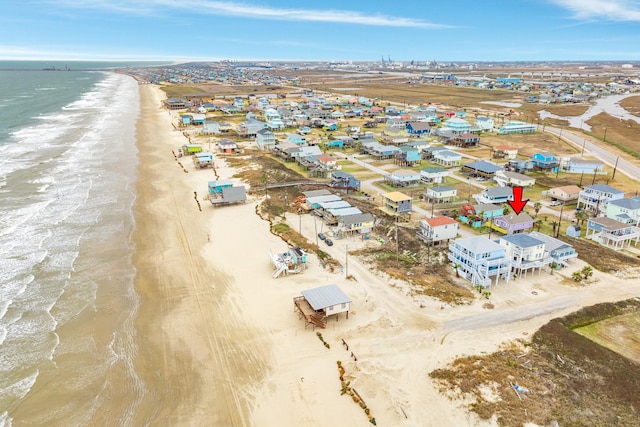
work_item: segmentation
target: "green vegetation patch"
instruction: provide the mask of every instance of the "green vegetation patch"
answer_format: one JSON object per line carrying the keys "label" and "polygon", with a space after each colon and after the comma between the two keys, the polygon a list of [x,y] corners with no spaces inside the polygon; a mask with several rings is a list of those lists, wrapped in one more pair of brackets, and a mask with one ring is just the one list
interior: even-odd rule
{"label": "green vegetation patch", "polygon": [[445,368],[432,371],[429,375],[440,384],[442,392],[454,397],[465,398],[470,409],[483,419],[489,419],[495,415],[500,426],[515,426],[530,422],[539,425],[549,425],[554,421],[563,426],[636,426],[640,415],[640,365],[578,333],[574,332],[574,328],[625,316],[637,319],[640,314],[640,299],[632,299],[616,303],[601,304],[583,309],[566,317],[553,320],[541,328],[533,335],[531,343],[521,342],[512,343],[492,354],[466,357],[457,359]]}
{"label": "green vegetation patch", "polygon": [[640,364],[640,335],[637,334],[640,329],[640,313],[631,313],[629,314],[621,315],[595,322],[583,327],[575,328],[574,331],[611,350],[616,352],[625,357]]}

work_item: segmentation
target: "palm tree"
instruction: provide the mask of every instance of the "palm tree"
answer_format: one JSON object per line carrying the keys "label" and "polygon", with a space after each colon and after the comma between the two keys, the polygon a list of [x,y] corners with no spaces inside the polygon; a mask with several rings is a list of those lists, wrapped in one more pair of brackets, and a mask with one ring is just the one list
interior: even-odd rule
{"label": "palm tree", "polygon": [[510,208],[509,204],[505,203],[504,202],[502,206],[503,208],[503,215],[507,215],[509,214]]}
{"label": "palm tree", "polygon": [[453,265],[453,269],[454,268],[456,273],[456,277],[460,277],[459,274],[459,272],[460,264],[457,264],[457,263]]}
{"label": "palm tree", "polygon": [[532,226],[537,227],[538,231],[540,231],[540,228],[543,222],[541,219],[535,219]]}
{"label": "palm tree", "polygon": [[537,201],[539,202],[535,202],[533,208],[534,206],[535,215],[537,216],[542,207],[542,206],[541,202]]}
{"label": "palm tree", "polygon": [[484,220],[485,212],[483,211],[479,211],[476,218],[480,220],[481,225],[480,226],[480,231],[482,234],[482,230],[484,225]]}
{"label": "palm tree", "polygon": [[583,276],[585,280],[589,278],[593,275],[593,268],[590,266],[584,266],[580,272],[582,276]]}
{"label": "palm tree", "polygon": [[558,227],[560,225],[559,222],[554,220],[554,221],[551,222],[551,224],[553,228],[553,232],[555,235],[556,227]]}
{"label": "palm tree", "polygon": [[457,209],[453,209],[451,212],[451,216],[455,219],[457,219],[459,215],[459,211]]}
{"label": "palm tree", "polygon": [[581,282],[583,280],[583,276],[582,276],[581,272],[577,271],[575,271],[572,275],[573,280],[577,282]]}
{"label": "palm tree", "polygon": [[580,221],[581,225],[583,225],[585,220],[586,220],[590,217],[589,216],[588,212],[584,210],[579,210],[581,211],[576,211],[575,216],[578,221]]}

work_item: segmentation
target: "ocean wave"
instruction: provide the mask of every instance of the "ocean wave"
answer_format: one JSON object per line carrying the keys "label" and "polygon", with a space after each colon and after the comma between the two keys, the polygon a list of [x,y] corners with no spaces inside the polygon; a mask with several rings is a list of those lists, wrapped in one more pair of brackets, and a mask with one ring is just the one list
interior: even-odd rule
{"label": "ocean wave", "polygon": [[0,413],[0,427],[12,427],[12,418],[10,417],[9,416],[7,411],[3,411],[5,412]]}
{"label": "ocean wave", "polygon": [[12,383],[0,389],[0,396],[14,396],[20,399],[24,397],[29,391],[35,383],[39,374],[39,370],[37,370],[28,376],[22,379]]}
{"label": "ocean wave", "polygon": [[53,202],[53,200],[47,200],[42,202],[32,203],[27,206],[18,207],[13,209],[0,212],[0,236],[5,236],[14,232],[24,224],[30,221]]}
{"label": "ocean wave", "polygon": [[[133,361],[136,349],[133,339],[135,314],[139,303],[132,284],[135,271],[131,265],[129,235],[133,226],[132,211],[135,168],[135,122],[139,108],[137,84],[126,77],[107,74],[86,93],[64,106],[87,111],[60,110],[40,117],[28,126],[14,131],[8,144],[0,144],[0,174],[3,178],[3,204],[0,208],[0,252],[11,256],[0,257],[0,337],[4,334],[0,372],[8,368],[11,374],[0,377],[0,408],[14,407],[33,385],[35,369],[54,359],[55,351],[73,343],[61,341],[56,332],[61,325],[76,317],[83,310],[91,310],[95,305],[99,287],[125,287],[121,295],[124,313],[117,319],[116,332],[108,348],[97,349],[100,363],[112,363],[115,357],[126,363],[136,391],[130,407],[135,408],[144,392],[144,384],[137,378]],[[12,420],[6,416],[0,415],[0,426]],[[43,96],[60,95],[60,91]]]}

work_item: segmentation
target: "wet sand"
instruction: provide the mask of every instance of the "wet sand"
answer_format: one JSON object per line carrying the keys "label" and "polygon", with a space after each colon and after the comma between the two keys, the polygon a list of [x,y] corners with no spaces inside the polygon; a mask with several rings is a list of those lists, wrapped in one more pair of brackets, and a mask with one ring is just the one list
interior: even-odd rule
{"label": "wet sand", "polygon": [[208,243],[208,219],[212,208],[201,203],[205,209],[201,213],[194,199],[194,190],[204,194],[207,180],[215,179],[210,170],[194,171],[188,158],[179,159],[189,173],[179,166],[171,152],[186,142],[181,133],[173,130],[166,110],[160,109],[161,93],[157,88],[142,85],[141,90],[141,115],[138,126],[139,172],[137,189],[135,243],[137,248],[134,261],[137,268],[136,287],[142,302],[136,324],[139,357],[135,366],[148,390],[134,416],[134,425],[152,424],[175,425],[247,425],[248,401],[239,394],[248,381],[261,378],[263,355],[251,351],[245,345],[256,333],[242,322],[241,314],[227,307],[226,300],[233,284],[229,276],[217,270],[202,257],[202,250]]}

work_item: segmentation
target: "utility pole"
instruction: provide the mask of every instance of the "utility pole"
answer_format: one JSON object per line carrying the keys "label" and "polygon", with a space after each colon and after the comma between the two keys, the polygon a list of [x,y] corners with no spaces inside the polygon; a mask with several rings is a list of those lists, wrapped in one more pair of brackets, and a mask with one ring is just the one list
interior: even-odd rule
{"label": "utility pole", "polygon": [[559,219],[558,225],[555,237],[559,237],[560,230],[561,226],[562,216],[564,205],[564,201],[561,205],[561,209]]}
{"label": "utility pole", "polygon": [[490,224],[490,228],[488,238],[490,241],[492,232],[494,221],[494,215],[492,212]]}
{"label": "utility pole", "polygon": [[395,227],[395,231],[396,249],[396,267],[399,267],[399,249],[398,234],[398,230],[397,219],[396,217]]}
{"label": "utility pole", "polygon": [[582,157],[584,157],[584,153],[585,149],[586,139],[583,139],[582,151],[581,156]]}
{"label": "utility pole", "polygon": [[286,217],[286,214],[288,202],[288,190],[285,190],[284,204],[283,209],[283,217]]}
{"label": "utility pole", "polygon": [[316,245],[319,246],[318,238],[317,225],[316,221],[316,217],[314,215],[314,227],[315,231]]}
{"label": "utility pole", "polygon": [[349,252],[348,245],[346,245],[346,254],[345,271],[346,275],[344,276],[348,278],[349,277],[348,268],[348,258]]}
{"label": "utility pole", "polygon": [[606,137],[607,127],[604,127],[603,142],[606,142]]}
{"label": "utility pole", "polygon": [[619,155],[616,160],[616,161],[612,175],[611,180],[613,181],[615,177],[615,174],[616,172],[619,159]]}

